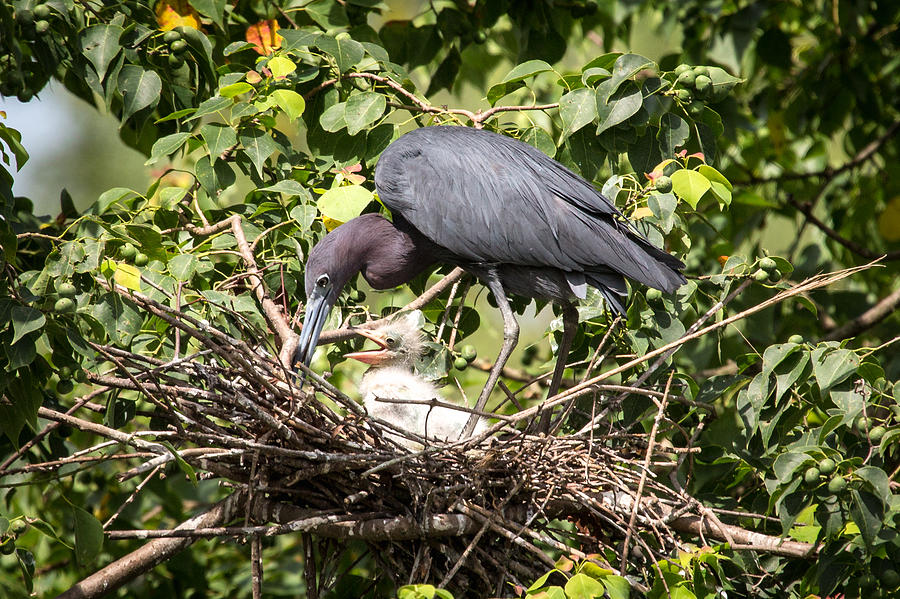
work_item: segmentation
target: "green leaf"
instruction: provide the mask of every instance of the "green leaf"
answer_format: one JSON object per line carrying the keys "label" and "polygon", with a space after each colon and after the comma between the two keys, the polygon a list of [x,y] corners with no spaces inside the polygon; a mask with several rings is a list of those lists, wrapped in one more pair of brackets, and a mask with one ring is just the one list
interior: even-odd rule
{"label": "green leaf", "polygon": [[73,505],[75,540],[75,553],[78,564],[83,567],[88,565],[96,559],[102,548],[104,538],[102,525],[95,517],[85,510]]}
{"label": "green leaf", "polygon": [[519,140],[529,144],[551,157],[555,157],[557,147],[549,133],[540,127],[534,126],[524,130],[519,137]]}
{"label": "green leaf", "polygon": [[271,96],[279,107],[288,117],[292,121],[301,116],[305,109],[305,102],[302,96],[298,93],[292,90],[282,89],[273,91]]}
{"label": "green leaf", "polygon": [[178,281],[189,281],[197,271],[197,258],[192,254],[179,254],[170,259],[168,263],[168,270]]}
{"label": "green leaf", "polygon": [[281,56],[277,56],[270,59],[267,64],[267,67],[271,72],[274,78],[280,79],[285,77],[296,70],[296,64],[288,58]]}
{"label": "green leaf", "polygon": [[346,103],[344,118],[347,124],[348,134],[355,135],[368,125],[380,118],[386,107],[386,101],[384,96],[378,93],[372,92],[362,92],[351,96]]}
{"label": "green leaf", "polygon": [[239,138],[245,152],[255,166],[260,177],[263,177],[263,167],[266,161],[276,150],[278,146],[267,132],[256,129],[246,129],[241,132]]}
{"label": "green leaf", "polygon": [[274,192],[283,193],[289,195],[299,195],[306,196],[306,189],[299,183],[291,179],[287,179],[278,182],[271,186],[260,189],[260,191]]}
{"label": "green leaf", "polygon": [[139,110],[156,106],[159,101],[162,88],[162,82],[158,74],[154,71],[149,71],[135,65],[124,65],[119,73],[118,80],[118,90],[123,94],[123,111],[121,119],[123,123]]}
{"label": "green leaf", "polygon": [[524,80],[544,72],[553,71],[552,67],[546,62],[542,60],[530,60],[515,67],[507,73],[502,82],[494,85],[488,90],[487,99],[492,106],[502,97],[521,87]]}
{"label": "green leaf", "polygon": [[200,134],[207,145],[209,150],[211,163],[213,163],[224,153],[231,148],[237,145],[237,134],[231,126],[218,123],[209,123],[200,126]]}
{"label": "green leaf", "polygon": [[851,493],[850,514],[853,521],[857,526],[867,547],[872,547],[882,529],[884,517],[884,508],[881,500],[867,491],[853,489]]}
{"label": "green leaf", "polygon": [[662,148],[666,157],[674,156],[676,148],[683,146],[690,136],[690,128],[687,122],[679,116],[671,113],[665,113],[660,119],[660,129],[657,138],[662,145]]}
{"label": "green leaf", "polygon": [[165,446],[170,452],[179,468],[189,479],[196,488],[198,483],[198,479],[195,471],[191,465],[185,461],[183,457],[178,452],[168,441],[160,440],[161,444]]}
{"label": "green leaf", "polygon": [[642,106],[642,92],[636,87],[630,85],[619,90],[608,97],[598,90],[596,94],[597,112],[599,123],[596,133],[600,134],[604,131],[626,120],[637,112]]}
{"label": "green leaf", "polygon": [[197,179],[205,191],[212,197],[216,197],[223,191],[235,183],[236,179],[234,171],[228,162],[220,160],[211,166],[210,156],[202,156],[197,162],[194,169]]}
{"label": "green leaf", "polygon": [[602,580],[610,599],[629,599],[630,593],[630,586],[627,580],[623,576],[609,575],[602,578]]}
{"label": "green leaf", "polygon": [[359,215],[362,211],[374,198],[372,192],[359,185],[345,185],[329,190],[319,198],[317,205],[320,212],[325,216],[342,223],[347,221]]}
{"label": "green leaf", "polygon": [[80,41],[82,52],[92,64],[100,79],[103,81],[110,64],[120,51],[119,39],[124,29],[118,25],[106,24],[91,26],[80,33]]}
{"label": "green leaf", "polygon": [[606,93],[606,98],[611,97],[619,88],[624,81],[633,77],[642,70],[650,68],[655,68],[655,63],[647,58],[636,54],[623,54],[617,58],[612,70],[612,75],[607,85],[605,82],[602,93]]}
{"label": "green leaf", "polygon": [[358,42],[352,39],[348,38],[337,39],[327,35],[322,35],[315,42],[321,50],[333,56],[338,67],[341,72],[347,71],[362,59],[365,53],[364,47]]}
{"label": "green leaf", "polygon": [[103,295],[100,301],[93,305],[92,315],[103,327],[111,339],[125,346],[129,346],[133,337],[139,332],[144,319],[144,313],[137,309],[133,303],[124,299],[116,293],[111,292]]}
{"label": "green leaf", "polygon": [[859,367],[859,358],[853,351],[845,349],[836,349],[829,344],[828,346],[821,345],[812,350],[813,372],[821,392],[824,393],[835,385],[843,381]]}
{"label": "green leaf", "polygon": [[191,117],[184,120],[187,122],[209,114],[217,113],[224,117],[221,113],[228,108],[234,103],[232,99],[219,96],[215,96],[202,102]]}
{"label": "green leaf", "polygon": [[202,15],[208,17],[221,29],[225,29],[223,20],[226,0],[190,0],[190,5],[198,11]]}
{"label": "green leaf", "polygon": [[565,594],[571,599],[590,599],[604,596],[605,590],[603,584],[596,580],[584,574],[578,573],[571,577],[567,582],[565,586]]}
{"label": "green leaf", "polygon": [[347,126],[345,118],[346,108],[347,103],[341,102],[326,109],[322,114],[319,119],[320,124],[325,131],[332,132],[337,132]]}
{"label": "green leaf", "polygon": [[36,309],[26,306],[20,305],[16,305],[11,310],[10,314],[13,326],[14,334],[10,344],[13,345],[24,336],[43,327],[46,323],[46,319],[43,313]]}
{"label": "green leaf", "polygon": [[885,471],[880,468],[873,466],[865,466],[855,470],[853,474],[867,483],[875,493],[879,500],[885,505],[889,505],[892,499],[892,494],[890,486],[890,481]]}
{"label": "green leaf", "polygon": [[695,210],[702,196],[710,189],[710,183],[708,179],[696,171],[688,169],[682,169],[674,172],[671,176],[674,193],[680,198],[685,201]]}
{"label": "green leaf", "polygon": [[178,132],[158,139],[153,145],[151,151],[151,157],[143,164],[148,165],[156,162],[161,159],[170,155],[179,150],[182,146],[192,134],[191,132]]}
{"label": "green leaf", "polygon": [[137,291],[141,291],[140,279],[140,270],[136,267],[127,263],[119,262],[116,266],[114,277],[116,283],[126,288]]}
{"label": "green leaf", "polygon": [[805,453],[792,451],[788,451],[779,455],[774,461],[773,466],[773,470],[780,484],[786,483],[791,479],[796,470],[811,460],[810,456]]}
{"label": "green leaf", "polygon": [[569,92],[561,97],[559,103],[559,112],[564,128],[562,138],[566,138],[592,121],[597,115],[597,104],[594,90],[589,88],[582,88]]}
{"label": "green leaf", "polygon": [[236,96],[252,91],[254,88],[248,82],[239,81],[223,87],[219,89],[219,95],[225,98],[233,98]]}

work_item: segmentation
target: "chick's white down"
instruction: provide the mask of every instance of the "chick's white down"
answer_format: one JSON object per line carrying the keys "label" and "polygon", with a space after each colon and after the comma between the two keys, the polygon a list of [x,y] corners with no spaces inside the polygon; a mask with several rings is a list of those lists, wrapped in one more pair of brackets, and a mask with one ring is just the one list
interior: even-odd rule
{"label": "chick's white down", "polygon": [[[404,403],[390,400],[406,400],[425,401],[433,399],[443,401],[437,387],[416,373],[415,366],[423,351],[422,335],[414,319],[400,317],[379,328],[362,333],[379,345],[379,349],[349,354],[347,356],[373,365],[364,375],[359,385],[359,391],[368,414],[421,437],[441,441],[457,441],[471,413],[445,407],[411,403]],[[421,449],[421,444],[397,434],[385,433],[395,442],[411,449]],[[476,435],[487,429],[487,421],[480,417],[475,430]]]}

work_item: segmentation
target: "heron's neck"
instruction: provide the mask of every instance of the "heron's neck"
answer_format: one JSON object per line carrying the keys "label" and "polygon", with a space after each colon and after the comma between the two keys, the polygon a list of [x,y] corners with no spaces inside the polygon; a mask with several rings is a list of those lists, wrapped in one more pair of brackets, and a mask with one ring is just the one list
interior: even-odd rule
{"label": "heron's neck", "polygon": [[386,289],[405,284],[436,261],[430,243],[416,231],[398,222],[398,226],[377,215],[365,215],[353,221],[366,220],[362,223],[366,229],[360,231],[360,271],[368,283],[375,289]]}

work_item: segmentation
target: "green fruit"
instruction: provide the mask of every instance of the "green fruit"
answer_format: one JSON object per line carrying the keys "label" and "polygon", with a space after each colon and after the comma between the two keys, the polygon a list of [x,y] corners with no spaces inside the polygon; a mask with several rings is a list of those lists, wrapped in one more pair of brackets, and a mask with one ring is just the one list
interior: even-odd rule
{"label": "green fruit", "polygon": [[693,73],[697,76],[704,76],[709,77],[709,71],[707,67],[700,65],[701,66],[696,66],[692,68]]}
{"label": "green fruit", "polygon": [[767,271],[777,270],[777,264],[774,259],[769,257],[765,257],[759,260],[759,267]]}
{"label": "green fruit", "polygon": [[80,383],[86,382],[87,378],[86,372],[81,368],[77,368],[74,372],[74,380]]}
{"label": "green fruit", "polygon": [[35,31],[39,34],[43,34],[47,33],[50,29],[50,23],[46,20],[42,19],[35,22]]}
{"label": "green fruit", "polygon": [[769,275],[764,269],[759,269],[754,272],[751,276],[755,281],[760,282],[765,282],[769,280]]}
{"label": "green fruit", "polygon": [[146,254],[142,252],[138,252],[135,256],[134,261],[134,265],[140,267],[146,266],[149,262],[149,258]]}
{"label": "green fruit", "polygon": [[126,260],[130,261],[134,259],[137,253],[137,249],[131,243],[127,243],[120,248],[119,253],[120,257]]}
{"label": "green fruit", "polygon": [[15,19],[19,24],[23,25],[27,25],[31,24],[34,20],[34,14],[31,10],[27,9],[20,9],[15,14]]}
{"label": "green fruit", "polygon": [[863,432],[868,428],[869,423],[868,418],[864,415],[860,415],[855,422],[855,427],[858,431]]}
{"label": "green fruit", "polygon": [[488,37],[486,32],[482,30],[478,30],[474,35],[474,39],[475,43],[480,44],[484,44],[487,40]]}
{"label": "green fruit", "polygon": [[808,485],[813,485],[819,482],[820,470],[815,467],[810,467],[805,471],[804,476],[804,482]]}
{"label": "green fruit", "polygon": [[59,379],[67,379],[71,378],[73,373],[71,367],[67,366],[61,366],[58,370],[58,375]]}
{"label": "green fruit", "polygon": [[650,288],[646,291],[645,296],[648,302],[653,301],[659,301],[662,297],[662,291],[654,288]]}
{"label": "green fruit", "polygon": [[696,79],[696,75],[691,71],[685,71],[678,76],[677,81],[679,83],[685,87],[693,87]]}
{"label": "green fruit", "polygon": [[8,539],[7,541],[0,546],[0,554],[6,555],[10,555],[15,552],[16,547],[15,543],[12,539]]}
{"label": "green fruit", "polygon": [[872,428],[869,432],[869,437],[870,441],[877,444],[882,440],[887,431],[885,427],[880,425]]}
{"label": "green fruit", "polygon": [[680,75],[685,72],[691,70],[691,66],[683,63],[677,66],[674,71],[675,75]]}
{"label": "green fruit", "polygon": [[664,193],[668,193],[672,191],[673,186],[671,178],[667,176],[663,175],[656,178],[655,183],[655,190]]}
{"label": "green fruit", "polygon": [[28,523],[23,519],[18,519],[10,521],[10,530],[14,535],[18,536],[24,532],[28,527]]}
{"label": "green fruit", "polygon": [[833,473],[836,469],[836,465],[835,461],[829,458],[825,458],[819,462],[818,468],[821,474],[825,475],[829,475]]}
{"label": "green fruit", "polygon": [[33,10],[34,18],[42,19],[46,19],[50,16],[51,12],[50,7],[46,4],[38,4]]}
{"label": "green fruit", "polygon": [[57,285],[57,292],[61,297],[65,297],[72,298],[77,294],[77,289],[72,283],[64,282]]}
{"label": "green fruit", "polygon": [[454,360],[454,367],[458,370],[462,371],[466,369],[468,365],[468,361],[463,357],[459,357]]}
{"label": "green fruit", "polygon": [[835,495],[839,494],[846,489],[847,485],[847,481],[841,476],[836,476],[830,480],[827,487],[830,494]]}
{"label": "green fruit", "polygon": [[683,102],[690,102],[693,96],[690,90],[684,88],[676,90],[675,94],[678,99]]}
{"label": "green fruit", "polygon": [[697,92],[703,94],[707,93],[711,89],[712,83],[711,79],[705,75],[697,75],[694,81],[694,86]]}
{"label": "green fruit", "polygon": [[167,60],[170,67],[177,68],[182,66],[185,61],[183,56],[179,54],[170,54]]}
{"label": "green fruit", "polygon": [[882,572],[880,577],[881,581],[886,588],[891,590],[895,588],[900,585],[900,574],[896,570],[892,568],[888,568]]}
{"label": "green fruit", "polygon": [[789,343],[800,344],[804,343],[804,339],[801,335],[797,334],[796,334],[789,336],[788,341]]}
{"label": "green fruit", "polygon": [[72,392],[74,389],[74,384],[72,380],[68,379],[61,379],[57,382],[56,389],[57,393],[61,395],[65,395]]}
{"label": "green fruit", "polygon": [[54,311],[61,313],[69,313],[74,312],[76,305],[73,299],[64,297],[57,300],[54,305]]}
{"label": "green fruit", "polygon": [[874,587],[877,582],[875,577],[871,574],[865,574],[860,576],[857,582],[861,589],[866,589]]}
{"label": "green fruit", "polygon": [[477,356],[477,351],[475,347],[471,345],[465,345],[461,350],[460,355],[468,362],[472,362]]}
{"label": "green fruit", "polygon": [[185,52],[187,50],[188,46],[187,42],[181,39],[178,39],[170,44],[169,47],[170,51],[176,54],[180,54]]}
{"label": "green fruit", "polygon": [[167,44],[171,44],[177,41],[182,39],[181,33],[175,30],[170,30],[165,33],[163,37],[163,41]]}
{"label": "green fruit", "polygon": [[691,116],[698,117],[704,112],[705,108],[705,103],[697,101],[692,101],[688,106],[688,112]]}

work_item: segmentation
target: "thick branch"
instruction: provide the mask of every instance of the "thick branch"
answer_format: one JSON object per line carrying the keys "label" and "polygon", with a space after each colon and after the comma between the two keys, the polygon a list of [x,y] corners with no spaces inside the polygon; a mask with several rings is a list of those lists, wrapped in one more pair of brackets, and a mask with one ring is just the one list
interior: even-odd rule
{"label": "thick branch", "polygon": [[881,300],[869,309],[851,321],[833,330],[823,337],[824,341],[833,340],[841,340],[857,336],[860,333],[876,325],[895,311],[900,305],[900,286],[896,290]]}

